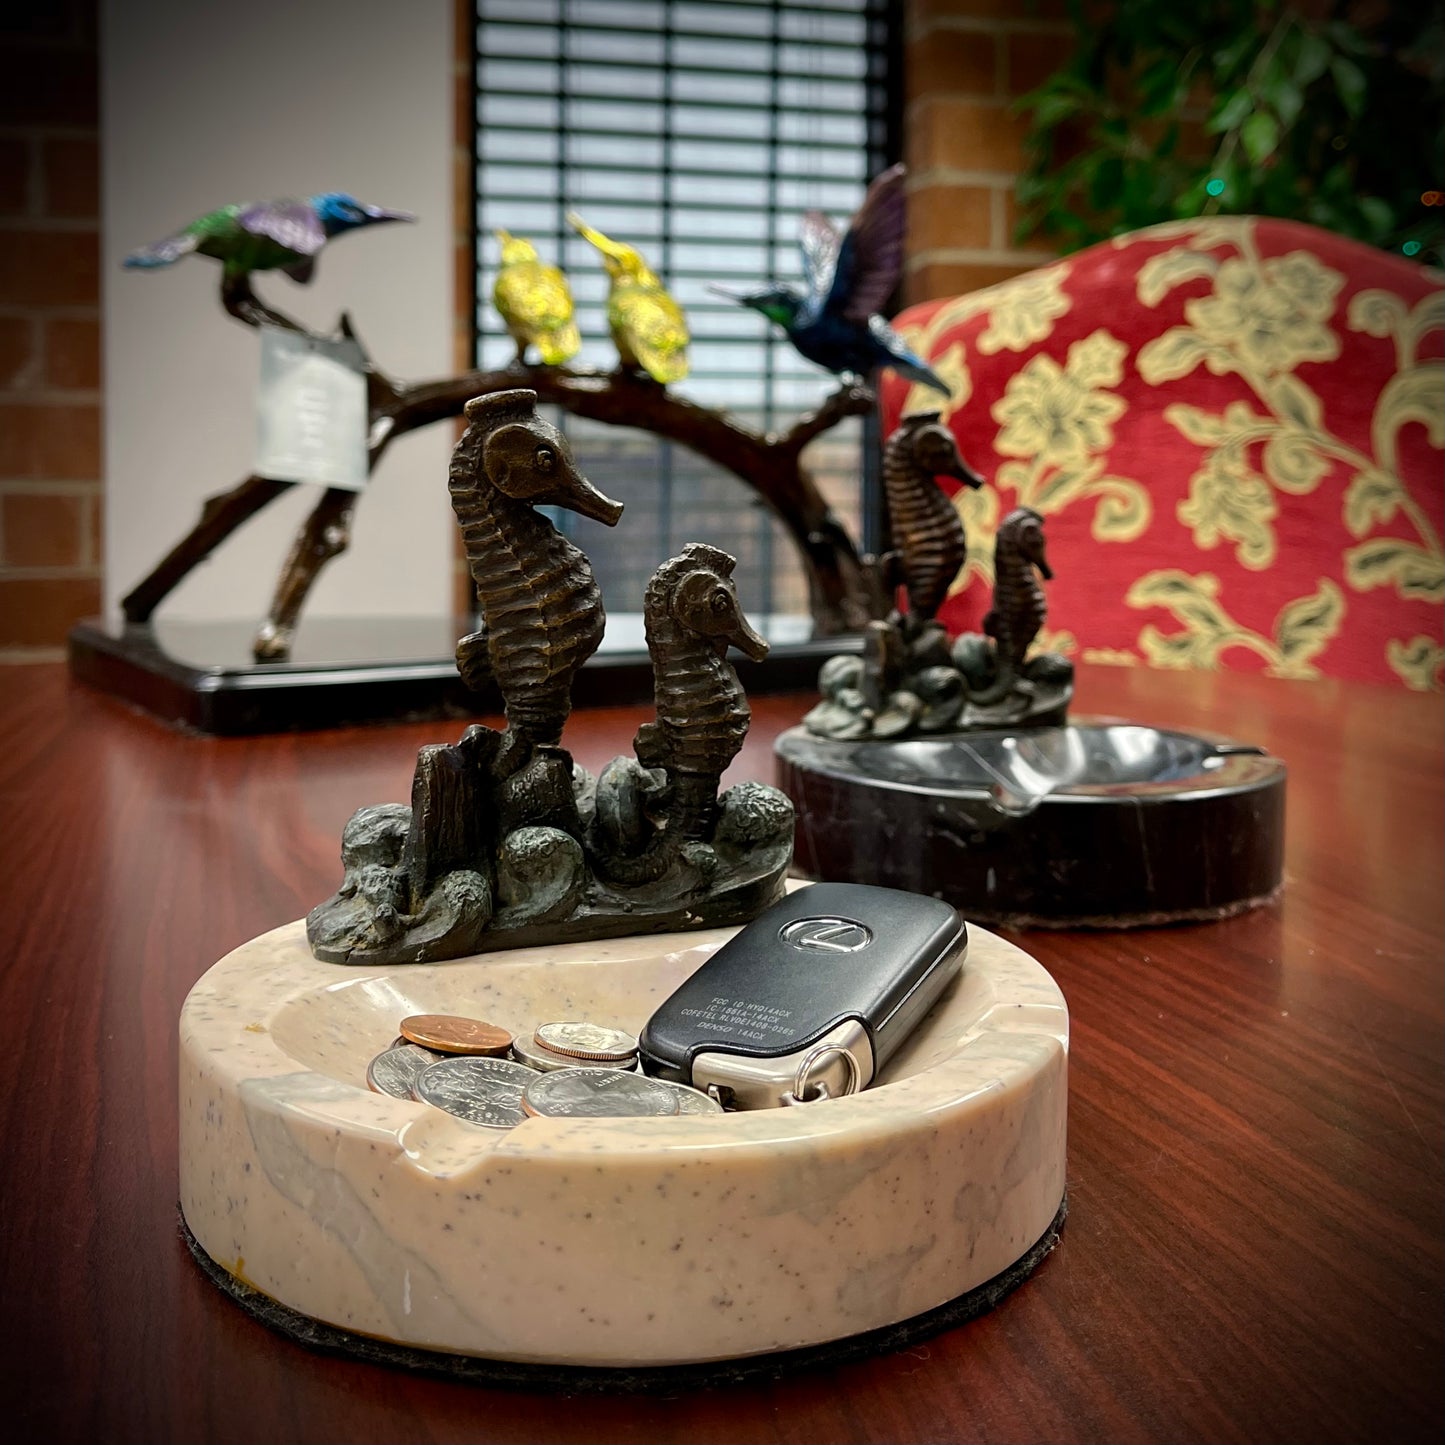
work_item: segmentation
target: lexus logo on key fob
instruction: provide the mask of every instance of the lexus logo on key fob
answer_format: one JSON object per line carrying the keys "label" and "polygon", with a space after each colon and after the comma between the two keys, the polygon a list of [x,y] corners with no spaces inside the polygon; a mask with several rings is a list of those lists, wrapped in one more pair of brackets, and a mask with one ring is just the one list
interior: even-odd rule
{"label": "lexus logo on key fob", "polygon": [[866,947],[873,937],[866,926],[855,921],[830,917],[811,917],[787,923],[780,931],[780,937],[797,948],[815,950],[851,953]]}
{"label": "lexus logo on key fob", "polygon": [[714,954],[659,1007],[640,1033],[640,1056],[645,1071],[711,1092],[739,1108],[766,1107],[838,1096],[866,1088],[962,967],[967,947],[967,927],[955,909],[939,900],[891,889],[846,883],[820,883],[791,893],[752,922]]}

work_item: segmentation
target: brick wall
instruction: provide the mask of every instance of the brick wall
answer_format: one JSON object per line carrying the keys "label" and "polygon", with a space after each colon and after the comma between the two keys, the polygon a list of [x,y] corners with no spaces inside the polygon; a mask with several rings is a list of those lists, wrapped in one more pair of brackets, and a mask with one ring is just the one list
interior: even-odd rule
{"label": "brick wall", "polygon": [[102,523],[98,228],[99,208],[95,0],[23,0],[0,11],[0,660],[60,657],[70,624],[99,610]]}
{"label": "brick wall", "polygon": [[1015,245],[1014,183],[1023,166],[1024,120],[1009,108],[1012,100],[1037,86],[1070,55],[1074,39],[1063,0],[908,0],[905,9],[905,156],[909,169],[909,241],[904,288],[907,303],[972,291],[1052,260],[1054,253],[1038,241]]}

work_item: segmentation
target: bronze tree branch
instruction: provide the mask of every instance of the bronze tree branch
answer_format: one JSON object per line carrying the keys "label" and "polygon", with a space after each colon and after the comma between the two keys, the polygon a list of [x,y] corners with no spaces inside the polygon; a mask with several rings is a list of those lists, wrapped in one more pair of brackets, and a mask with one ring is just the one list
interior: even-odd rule
{"label": "bronze tree branch", "polygon": [[[418,428],[462,414],[466,401],[484,393],[524,386],[572,414],[609,425],[630,426],[679,443],[734,475],[756,492],[787,531],[802,558],[816,635],[832,635],[864,626],[870,614],[870,585],[854,544],[799,459],[804,446],[848,416],[862,414],[875,403],[871,391],[860,385],[844,386],[782,433],[759,434],[718,411],[676,395],[644,375],[625,370],[514,365],[410,384],[394,381],[368,360],[369,466],[373,469],[393,439]],[[322,568],[348,545],[354,495],[327,489],[303,526],[283,567],[268,615],[253,645],[257,659],[285,660],[304,601]],[[133,623],[147,622],[162,599],[228,535],[292,484],[253,476],[206,502],[196,525],[122,601],[124,616]],[[245,281],[223,286],[223,304],[230,313],[250,325],[276,324],[310,335],[303,326],[260,302]],[[340,334],[356,339],[349,317],[341,317]]]}

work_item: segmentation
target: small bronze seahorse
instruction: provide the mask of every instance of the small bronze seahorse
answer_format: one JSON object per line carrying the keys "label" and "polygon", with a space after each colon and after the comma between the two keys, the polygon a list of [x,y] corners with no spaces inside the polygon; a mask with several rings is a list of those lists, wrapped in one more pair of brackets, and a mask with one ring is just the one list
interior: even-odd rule
{"label": "small bronze seahorse", "polygon": [[984,706],[1001,701],[1012,691],[1032,691],[1022,674],[1027,652],[1047,616],[1047,603],[1036,573],[1050,580],[1053,575],[1046,558],[1042,515],[1027,507],[1013,510],[1000,525],[995,544],[995,581],[991,609],[983,621],[984,632],[994,640],[997,672],[992,683],[982,692],[972,694],[970,702]]}
{"label": "small bronze seahorse", "polygon": [[656,720],[642,725],[633,741],[636,758],[617,758],[603,770],[597,785],[597,814],[590,845],[598,874],[616,883],[636,885],[662,877],[686,842],[710,840],[716,820],[719,779],[745,741],[751,717],[745,693],[726,654],[730,643],[756,661],[766,656],[769,647],[745,620],[731,577],[736,561],[723,551],[694,542],[656,570],[647,587],[644,602],[645,631],[654,674]]}
{"label": "small bronze seahorse", "polygon": [[452,457],[449,485],[485,627],[458,643],[458,668],[470,683],[490,670],[502,695],[509,726],[533,745],[558,745],[570,709],[573,676],[601,642],[605,625],[602,598],[586,556],[562,536],[535,505],[560,505],[610,526],[619,521],[623,506],[602,494],[578,471],[563,435],[536,414],[536,392],[519,388],[475,398],[465,405],[468,426]]}
{"label": "small bronze seahorse", "polygon": [[905,416],[884,445],[882,466],[885,493],[896,552],[889,555],[885,577],[898,576],[906,588],[910,615],[919,622],[933,618],[965,561],[967,549],[963,523],[951,499],[936,484],[934,477],[947,474],[976,489],[984,481],[961,456],[951,431],[941,423],[941,413],[936,411]]}
{"label": "small bronze seahorse", "polygon": [[735,558],[703,543],[692,543],[655,571],[644,597],[644,626],[654,672],[656,721],[640,728],[633,746],[639,760],[645,767],[661,767],[667,773],[672,792],[670,825],[682,839],[707,838],[714,820],[719,779],[745,742],[751,714],[743,688],[726,654],[730,643],[756,662],[767,656],[768,645],[747,623],[732,580]]}

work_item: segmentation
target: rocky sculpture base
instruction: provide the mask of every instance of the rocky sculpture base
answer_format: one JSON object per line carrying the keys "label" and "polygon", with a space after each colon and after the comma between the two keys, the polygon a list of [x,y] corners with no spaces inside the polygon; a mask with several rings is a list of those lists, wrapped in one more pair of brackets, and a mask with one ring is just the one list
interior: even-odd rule
{"label": "rocky sculpture base", "polygon": [[824,699],[803,718],[805,728],[816,736],[845,741],[1009,727],[1063,726],[1073,693],[1074,667],[1066,658],[1054,653],[1038,653],[1012,675],[1001,669],[992,638],[966,633],[951,644],[943,625],[932,621],[920,625],[896,614],[869,626],[862,655],[832,657],[821,670],[818,684]]}
{"label": "rocky sculpture base", "polygon": [[475,725],[453,746],[426,747],[419,754],[411,805],[381,804],[358,809],[342,832],[342,887],[307,917],[307,936],[317,959],[375,966],[434,961],[484,951],[743,923],[781,896],[791,856],[794,810],[785,795],[766,784],[743,782],[721,793],[705,837],[681,838],[670,833],[667,823],[670,804],[688,781],[622,756],[593,778],[560,747],[529,748],[516,734]]}

